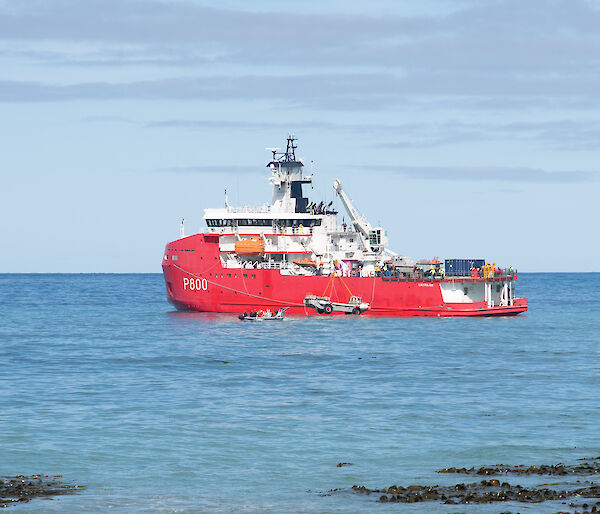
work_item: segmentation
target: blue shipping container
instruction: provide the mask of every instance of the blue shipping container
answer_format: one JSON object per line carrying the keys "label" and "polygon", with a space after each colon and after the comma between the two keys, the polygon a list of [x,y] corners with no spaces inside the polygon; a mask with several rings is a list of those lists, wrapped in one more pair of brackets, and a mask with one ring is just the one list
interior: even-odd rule
{"label": "blue shipping container", "polygon": [[470,276],[471,268],[478,268],[482,267],[485,263],[485,259],[445,259],[445,276]]}

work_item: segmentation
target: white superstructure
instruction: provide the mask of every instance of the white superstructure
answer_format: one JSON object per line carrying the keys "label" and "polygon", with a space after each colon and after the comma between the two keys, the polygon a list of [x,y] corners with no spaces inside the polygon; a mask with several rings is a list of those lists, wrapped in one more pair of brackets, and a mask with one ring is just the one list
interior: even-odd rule
{"label": "white superstructure", "polygon": [[[295,157],[295,137],[289,136],[285,153],[272,148],[273,157],[267,166],[271,173],[269,180],[273,187],[272,204],[256,208],[246,207],[231,207],[226,200],[226,207],[217,209],[206,209],[204,217],[210,232],[220,234],[220,247],[224,267],[230,268],[279,268],[283,274],[330,274],[337,269],[344,275],[372,276],[394,253],[386,249],[387,238],[382,227],[374,227],[357,211],[337,178],[334,187],[349,215],[352,224],[338,226],[337,213],[332,207],[332,201],[328,204],[312,202],[304,196],[302,186],[312,183],[313,176],[303,174],[303,163]],[[255,254],[236,251],[236,241],[260,238],[264,244],[264,250]],[[412,261],[405,259],[406,266],[412,266]]]}

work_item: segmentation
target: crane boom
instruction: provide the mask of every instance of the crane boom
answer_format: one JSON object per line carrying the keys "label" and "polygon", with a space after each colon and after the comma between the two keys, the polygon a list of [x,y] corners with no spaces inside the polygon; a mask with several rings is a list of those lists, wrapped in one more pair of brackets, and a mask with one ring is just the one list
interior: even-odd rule
{"label": "crane boom", "polygon": [[370,224],[358,211],[354,206],[351,200],[342,188],[341,180],[337,179],[333,182],[333,186],[341,200],[356,230],[360,232],[365,238],[369,239],[369,234],[372,229]]}
{"label": "crane boom", "polygon": [[368,220],[362,216],[354,206],[350,198],[344,191],[340,179],[335,179],[333,186],[341,200],[357,232],[361,234],[360,241],[363,248],[366,252],[371,252],[379,254],[383,252],[389,253],[386,248],[387,240],[384,229],[380,227],[372,227]]}

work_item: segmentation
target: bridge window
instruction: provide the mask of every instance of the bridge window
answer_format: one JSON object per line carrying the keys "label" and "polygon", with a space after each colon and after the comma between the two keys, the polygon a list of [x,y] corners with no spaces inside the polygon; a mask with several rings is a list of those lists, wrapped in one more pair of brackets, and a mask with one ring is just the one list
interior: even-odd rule
{"label": "bridge window", "polygon": [[233,220],[229,219],[207,219],[206,222],[208,227],[220,227],[233,226]]}
{"label": "bridge window", "polygon": [[237,222],[238,226],[260,226],[269,227],[273,224],[271,219],[238,219]]}
{"label": "bridge window", "polygon": [[318,219],[284,219],[276,220],[276,222],[279,226],[288,227],[293,227],[293,226],[297,227],[301,225],[305,227],[321,226],[321,218]]}

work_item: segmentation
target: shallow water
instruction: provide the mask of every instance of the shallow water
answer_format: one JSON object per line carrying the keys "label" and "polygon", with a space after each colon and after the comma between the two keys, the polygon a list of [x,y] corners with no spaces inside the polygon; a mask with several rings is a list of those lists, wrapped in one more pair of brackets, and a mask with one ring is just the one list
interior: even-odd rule
{"label": "shallow water", "polygon": [[[438,475],[436,468],[504,464],[549,464],[600,455],[600,358],[600,274],[521,274],[517,294],[529,297],[529,313],[513,318],[464,319],[336,317],[293,318],[280,323],[244,324],[231,315],[176,312],[166,301],[162,275],[151,275],[0,275],[0,448],[0,475],[54,473],[88,487],[81,494],[11,506],[10,511],[209,511],[418,512],[425,506],[377,504],[375,498],[344,492],[322,498],[319,493],[360,483],[376,489],[394,484],[440,484],[477,481],[477,477]],[[463,512],[558,511],[557,505],[502,504],[489,506],[459,506]],[[509,483],[559,483],[560,477],[510,477]],[[447,512],[449,507],[433,503],[426,506],[429,511]],[[349,462],[354,465],[336,468],[338,462]]]}

